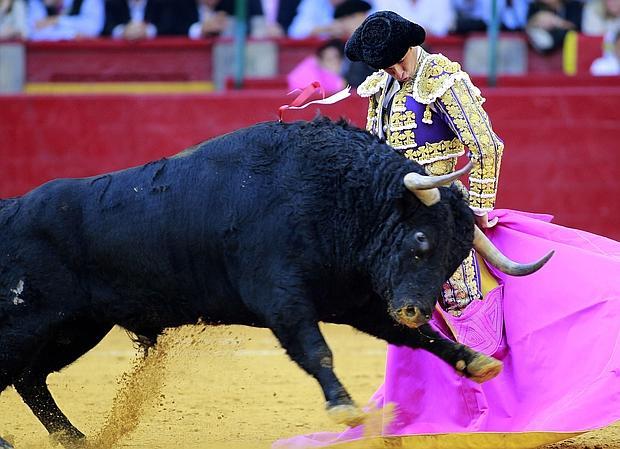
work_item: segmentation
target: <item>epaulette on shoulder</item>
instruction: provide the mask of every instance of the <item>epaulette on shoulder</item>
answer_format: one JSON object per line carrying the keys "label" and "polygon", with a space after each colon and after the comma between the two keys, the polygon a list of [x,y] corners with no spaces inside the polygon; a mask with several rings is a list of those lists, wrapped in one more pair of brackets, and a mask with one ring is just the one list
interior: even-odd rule
{"label": "epaulette on shoulder", "polygon": [[383,70],[378,71],[373,73],[366,78],[365,81],[358,86],[357,91],[358,95],[362,97],[369,97],[377,93],[381,88],[385,86],[387,79],[389,75]]}
{"label": "epaulette on shoulder", "polygon": [[428,104],[434,101],[452,87],[457,80],[462,79],[469,80],[469,76],[462,70],[460,64],[452,61],[441,54],[429,54],[422,62],[417,76],[414,81],[412,95],[417,101],[424,104]]}

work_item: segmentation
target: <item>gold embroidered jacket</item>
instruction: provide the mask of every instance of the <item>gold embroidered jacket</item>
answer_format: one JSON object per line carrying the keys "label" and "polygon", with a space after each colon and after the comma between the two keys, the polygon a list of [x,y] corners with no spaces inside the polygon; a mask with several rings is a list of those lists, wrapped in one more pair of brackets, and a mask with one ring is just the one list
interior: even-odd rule
{"label": "gold embroidered jacket", "polygon": [[469,195],[470,207],[479,215],[494,208],[503,147],[503,143],[494,132],[489,119],[482,106],[484,100],[479,90],[472,83],[468,75],[462,71],[460,65],[439,54],[429,54],[420,48],[421,54],[415,75],[401,86],[392,86],[393,79],[383,70],[370,75],[358,88],[358,95],[369,98],[367,128],[370,132],[385,138],[387,142],[403,155],[423,165],[429,174],[445,174],[454,170],[458,157],[464,154],[464,147],[468,148],[470,157],[474,164],[469,180]]}

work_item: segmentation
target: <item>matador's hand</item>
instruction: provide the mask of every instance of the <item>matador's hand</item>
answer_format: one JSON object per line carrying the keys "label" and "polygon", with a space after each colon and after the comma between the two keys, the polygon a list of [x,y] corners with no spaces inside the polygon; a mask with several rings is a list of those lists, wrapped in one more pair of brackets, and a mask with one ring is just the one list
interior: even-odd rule
{"label": "matador's hand", "polygon": [[494,227],[498,222],[499,221],[498,217],[493,218],[490,222],[488,219],[488,215],[489,214],[485,213],[482,215],[475,215],[475,220],[478,227],[482,229]]}

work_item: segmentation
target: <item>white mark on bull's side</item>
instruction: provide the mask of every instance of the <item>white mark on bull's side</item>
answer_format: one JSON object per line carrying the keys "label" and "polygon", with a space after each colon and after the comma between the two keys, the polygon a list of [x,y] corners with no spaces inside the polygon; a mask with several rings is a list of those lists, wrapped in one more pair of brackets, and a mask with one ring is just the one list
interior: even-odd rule
{"label": "white mark on bull's side", "polygon": [[11,292],[17,295],[19,295],[23,292],[24,288],[24,281],[20,279],[17,285],[14,289],[11,289]]}
{"label": "white mark on bull's side", "polygon": [[15,288],[10,290],[15,296],[13,297],[12,301],[14,305],[24,304],[24,300],[19,296],[24,290],[24,280],[20,280]]}
{"label": "white mark on bull's side", "polygon": [[248,183],[249,183],[252,178],[252,176],[251,175],[247,175],[247,179],[243,179],[241,182],[241,188],[246,188]]}

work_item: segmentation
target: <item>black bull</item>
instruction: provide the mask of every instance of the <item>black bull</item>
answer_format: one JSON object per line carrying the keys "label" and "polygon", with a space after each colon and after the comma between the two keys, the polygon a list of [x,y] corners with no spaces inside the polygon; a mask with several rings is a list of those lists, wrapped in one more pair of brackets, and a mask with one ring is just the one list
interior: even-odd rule
{"label": "black bull", "polygon": [[[46,386],[46,375],[67,366],[96,345],[115,324],[153,343],[163,329],[201,321],[212,324],[238,324],[270,328],[290,357],[320,383],[330,411],[338,421],[354,425],[362,416],[333,372],[331,353],[318,327],[319,321],[347,324],[394,344],[426,349],[476,381],[483,381],[499,373],[501,363],[441,337],[425,323],[435,304],[442,284],[470,251],[474,233],[474,217],[456,187],[441,188],[441,201],[428,207],[402,185],[407,172],[424,173],[420,166],[403,158],[370,134],[341,123],[318,119],[312,122],[264,123],[210,140],[171,158],[94,178],[54,180],[21,197],[0,201],[0,392],[12,384],[48,431],[70,439],[83,437],[56,406]],[[413,326],[406,326],[409,313],[425,317]]]}

